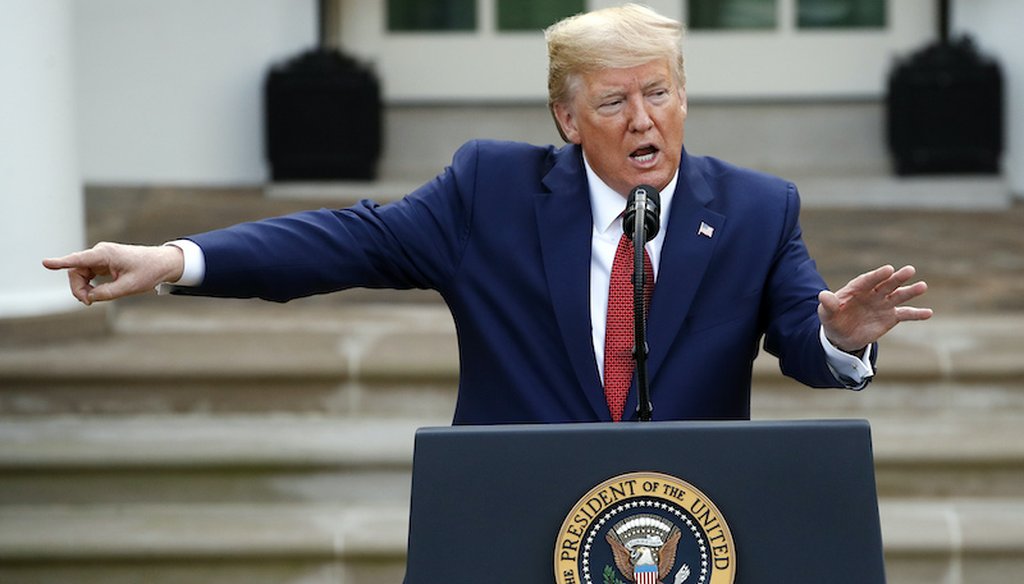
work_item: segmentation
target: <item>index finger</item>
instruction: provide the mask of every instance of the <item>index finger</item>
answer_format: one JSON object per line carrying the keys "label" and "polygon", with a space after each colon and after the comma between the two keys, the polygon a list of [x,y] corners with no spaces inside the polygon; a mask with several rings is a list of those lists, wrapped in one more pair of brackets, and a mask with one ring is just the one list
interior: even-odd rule
{"label": "index finger", "polygon": [[891,294],[916,275],[916,270],[912,265],[907,265],[894,272],[889,278],[875,286],[875,290],[886,295]]}
{"label": "index finger", "polygon": [[849,284],[857,289],[872,291],[879,285],[884,282],[896,272],[892,265],[885,265],[870,271],[862,274],[853,279]]}
{"label": "index finger", "polygon": [[45,258],[42,262],[43,266],[51,270],[55,270],[71,268],[91,267],[101,263],[97,253],[94,250],[91,249],[73,253],[57,258]]}

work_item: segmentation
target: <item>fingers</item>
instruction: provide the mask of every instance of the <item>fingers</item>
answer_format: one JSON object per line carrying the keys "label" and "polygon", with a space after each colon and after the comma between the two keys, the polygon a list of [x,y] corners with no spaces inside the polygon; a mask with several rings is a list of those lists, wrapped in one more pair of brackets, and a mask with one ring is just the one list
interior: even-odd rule
{"label": "fingers", "polygon": [[904,286],[896,289],[886,296],[894,305],[900,305],[905,303],[926,293],[928,288],[926,282],[921,281],[908,286]]}
{"label": "fingers", "polygon": [[67,263],[67,256],[59,258],[47,258],[43,259],[42,263],[45,268],[52,270],[56,270],[63,269],[69,267]]}
{"label": "fingers", "polygon": [[150,283],[143,277],[141,279],[136,273],[125,273],[110,281],[94,286],[89,292],[88,297],[90,302],[105,301],[114,300],[126,296],[147,292],[152,290],[156,284]]}
{"label": "fingers", "polygon": [[43,266],[51,270],[67,269],[70,290],[73,296],[83,304],[90,305],[97,299],[95,292],[97,288],[93,286],[92,282],[94,278],[111,274],[110,258],[106,250],[108,245],[102,243],[90,249],[77,252],[56,258],[47,258],[43,260]]}
{"label": "fingers", "polygon": [[92,280],[97,276],[107,272],[105,265],[92,248],[56,258],[47,258],[43,260],[43,266],[51,270],[67,269],[70,290],[73,296],[79,301],[87,305],[91,304],[90,294],[93,289]]}
{"label": "fingers", "polygon": [[871,291],[876,289],[894,275],[895,269],[890,265],[885,265],[871,271],[861,274],[849,282],[846,286],[859,290]]}
{"label": "fingers", "polygon": [[819,294],[819,315],[823,321],[828,319],[833,315],[839,312],[841,308],[841,302],[835,293],[828,290],[822,290]]}
{"label": "fingers", "polygon": [[884,299],[888,304],[899,305],[925,293],[928,285],[924,282],[917,282],[908,286],[903,286],[916,275],[916,270],[913,266],[908,265],[896,270],[890,265],[885,265],[856,277],[838,293],[843,298],[869,293],[879,300]]}
{"label": "fingers", "polygon": [[[885,296],[891,294],[912,278],[916,273],[916,269],[912,266],[908,265],[903,267],[896,271],[892,272],[892,274],[882,281],[875,285],[873,289],[875,292]],[[890,265],[885,267],[891,268]]]}
{"label": "fingers", "polygon": [[929,308],[903,307],[896,307],[896,318],[898,322],[911,321],[919,321],[926,320],[932,317],[933,313],[933,310]]}
{"label": "fingers", "polygon": [[125,295],[119,281],[113,281],[111,282],[92,287],[87,296],[87,305],[99,301],[107,301],[115,299]]}
{"label": "fingers", "polygon": [[72,257],[77,254],[72,254],[56,258],[45,258],[42,262],[43,266],[51,270],[56,270],[69,268],[75,266],[72,262]]}
{"label": "fingers", "polygon": [[106,258],[94,248],[77,252],[57,258],[48,258],[43,260],[43,265],[47,268],[51,270],[78,268],[88,268],[92,269],[105,264]]}
{"label": "fingers", "polygon": [[92,271],[75,268],[68,270],[69,285],[72,293],[75,298],[84,304],[91,305],[90,293],[93,289],[91,282],[95,275]]}

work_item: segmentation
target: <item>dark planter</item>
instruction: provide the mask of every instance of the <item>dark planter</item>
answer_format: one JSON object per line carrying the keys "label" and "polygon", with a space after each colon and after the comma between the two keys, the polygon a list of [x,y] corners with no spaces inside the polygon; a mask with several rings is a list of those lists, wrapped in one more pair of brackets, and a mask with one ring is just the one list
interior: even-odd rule
{"label": "dark planter", "polygon": [[265,144],[273,181],[301,180],[374,179],[381,149],[382,139],[380,84],[375,74],[368,68],[335,50],[322,48],[309,51],[271,69],[266,79],[264,89],[265,123]]}
{"label": "dark planter", "polygon": [[895,66],[888,80],[888,141],[897,174],[904,175],[930,173],[998,173],[1000,157],[1003,149],[1003,80],[998,64],[980,54],[970,39],[965,37],[954,42],[943,41],[925,48]]}

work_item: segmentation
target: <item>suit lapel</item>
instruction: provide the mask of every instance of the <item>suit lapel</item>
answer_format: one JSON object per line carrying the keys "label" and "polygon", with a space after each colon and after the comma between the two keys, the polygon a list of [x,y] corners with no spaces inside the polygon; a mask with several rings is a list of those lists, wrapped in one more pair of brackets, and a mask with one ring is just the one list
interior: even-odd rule
{"label": "suit lapel", "polygon": [[[703,176],[694,165],[695,161],[684,153],[681,162],[680,177],[673,200],[668,229],[662,251],[659,273],[652,299],[648,321],[648,344],[650,348],[648,363],[649,380],[653,388],[660,367],[667,356],[689,313],[694,298],[708,268],[716,245],[724,231],[726,217],[706,208],[714,196]],[[634,409],[636,400],[635,395],[631,395]]]}
{"label": "suit lapel", "polygon": [[535,202],[543,262],[555,316],[581,389],[599,419],[610,420],[593,350],[589,306],[590,266],[593,222],[586,180],[579,148],[571,146],[557,152],[555,165],[542,181],[551,191],[536,195]]}

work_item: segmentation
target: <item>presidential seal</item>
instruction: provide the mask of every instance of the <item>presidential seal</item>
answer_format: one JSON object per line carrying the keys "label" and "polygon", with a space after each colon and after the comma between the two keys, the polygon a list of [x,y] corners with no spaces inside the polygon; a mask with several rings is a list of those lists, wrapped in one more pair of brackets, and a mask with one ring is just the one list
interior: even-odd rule
{"label": "presidential seal", "polygon": [[721,513],[709,498],[689,483],[665,474],[649,472],[636,472],[613,477],[594,487],[573,506],[562,525],[557,537],[554,553],[555,580],[557,584],[721,584],[732,584],[734,580],[736,556],[732,535]]}

